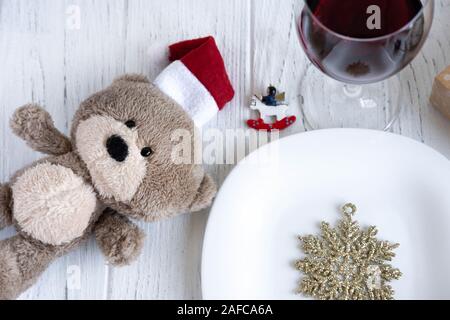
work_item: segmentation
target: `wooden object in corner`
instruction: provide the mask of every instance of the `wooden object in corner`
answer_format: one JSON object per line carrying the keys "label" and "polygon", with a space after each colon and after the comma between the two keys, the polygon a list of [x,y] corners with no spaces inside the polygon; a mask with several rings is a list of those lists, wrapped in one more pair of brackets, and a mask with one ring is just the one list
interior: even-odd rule
{"label": "wooden object in corner", "polygon": [[435,78],[431,95],[430,100],[433,106],[441,112],[445,116],[450,119],[450,66],[449,66]]}

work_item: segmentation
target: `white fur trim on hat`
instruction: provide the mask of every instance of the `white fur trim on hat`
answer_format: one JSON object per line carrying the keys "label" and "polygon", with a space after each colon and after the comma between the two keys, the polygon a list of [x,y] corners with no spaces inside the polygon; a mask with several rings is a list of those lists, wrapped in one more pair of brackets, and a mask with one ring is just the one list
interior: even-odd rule
{"label": "white fur trim on hat", "polygon": [[158,76],[154,83],[159,89],[178,103],[190,115],[197,127],[201,127],[217,114],[219,110],[217,104],[212,96],[209,92],[203,85],[181,61],[174,61]]}

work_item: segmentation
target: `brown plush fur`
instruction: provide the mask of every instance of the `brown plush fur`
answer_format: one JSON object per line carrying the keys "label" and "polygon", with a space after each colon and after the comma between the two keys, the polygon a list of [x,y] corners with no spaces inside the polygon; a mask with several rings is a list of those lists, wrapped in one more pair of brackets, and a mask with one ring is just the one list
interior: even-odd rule
{"label": "brown plush fur", "polygon": [[[136,122],[140,138],[140,147],[150,146],[155,153],[148,159],[148,173],[132,200],[128,203],[118,202],[114,199],[102,199],[106,205],[123,214],[147,221],[153,221],[183,212],[189,212],[195,196],[197,203],[202,204],[202,199],[205,205],[194,206],[197,211],[207,207],[215,194],[209,193],[196,195],[205,175],[202,167],[194,164],[180,165],[174,165],[171,158],[173,145],[171,138],[173,131],[177,129],[187,130],[194,136],[195,127],[189,116],[173,101],[166,96],[144,77],[137,75],[127,75],[118,79],[108,88],[96,94],[82,104],[75,115],[72,128],[72,141],[75,145],[76,131],[80,122],[96,115],[112,116],[114,119],[125,122],[131,119]],[[211,188],[215,188],[214,184],[211,179],[206,179],[205,182],[211,184]]]}
{"label": "brown plush fur", "polygon": [[135,121],[138,135],[137,148],[151,147],[153,154],[146,159],[146,173],[131,200],[120,201],[112,197],[105,197],[95,189],[99,207],[92,215],[88,226],[81,237],[57,246],[44,243],[33,238],[33,234],[26,234],[14,217],[14,195],[8,185],[1,185],[0,192],[0,227],[13,223],[19,234],[12,238],[0,241],[0,299],[13,299],[35,282],[51,261],[64,254],[84,241],[94,231],[100,247],[110,263],[117,265],[126,265],[133,261],[139,254],[143,245],[144,236],[141,230],[124,216],[149,221],[153,221],[181,213],[198,211],[208,206],[216,192],[215,184],[199,165],[194,164],[176,165],[172,162],[171,155],[173,144],[171,137],[173,131],[179,129],[188,130],[192,135],[195,129],[192,121],[182,108],[151,84],[146,77],[138,75],[127,75],[118,79],[108,88],[94,95],[82,103],[75,116],[73,122],[70,141],[54,128],[50,115],[43,109],[34,105],[24,106],[17,111],[11,121],[12,129],[34,149],[52,155],[33,164],[14,175],[9,184],[11,186],[29,169],[43,162],[59,165],[70,169],[86,183],[95,187],[97,181],[93,181],[93,176],[77,150],[77,130],[81,122],[96,116],[107,117],[122,125],[129,120]]}
{"label": "brown plush fur", "polygon": [[97,242],[108,261],[113,265],[120,266],[128,265],[136,259],[144,243],[145,234],[127,218],[110,209],[106,209],[104,213],[97,223],[94,231]]}
{"label": "brown plush fur", "polygon": [[37,278],[48,266],[57,255],[56,249],[32,241],[20,235],[15,236],[0,242],[0,250],[1,254],[0,263],[0,299],[13,299],[35,282]]}
{"label": "brown plush fur", "polygon": [[15,134],[25,140],[30,147],[35,150],[50,155],[61,155],[71,151],[72,146],[68,138],[63,135],[55,128],[51,116],[42,108],[34,104],[30,104],[17,109],[10,122],[10,126]]}

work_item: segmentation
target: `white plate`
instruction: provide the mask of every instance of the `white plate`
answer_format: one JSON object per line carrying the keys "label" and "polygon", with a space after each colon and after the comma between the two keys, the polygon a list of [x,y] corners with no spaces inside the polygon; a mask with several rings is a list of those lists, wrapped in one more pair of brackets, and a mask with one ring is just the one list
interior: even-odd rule
{"label": "white plate", "polygon": [[318,233],[318,224],[323,220],[334,224],[340,217],[339,207],[348,202],[354,202],[358,208],[356,218],[363,226],[377,225],[381,239],[401,243],[392,264],[403,271],[403,278],[392,283],[398,299],[429,299],[450,298],[450,162],[431,148],[407,138],[376,131],[345,129],[333,129],[300,134],[283,139],[259,149],[239,164],[226,180],[217,196],[209,218],[204,241],[202,267],[202,289],[204,299],[302,299],[295,291],[302,274],[293,267],[293,262],[302,256],[297,236]]}

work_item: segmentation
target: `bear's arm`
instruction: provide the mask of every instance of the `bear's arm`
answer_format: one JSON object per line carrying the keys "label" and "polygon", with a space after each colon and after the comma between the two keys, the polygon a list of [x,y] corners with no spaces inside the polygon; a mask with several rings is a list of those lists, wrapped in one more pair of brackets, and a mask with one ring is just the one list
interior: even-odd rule
{"label": "bear's arm", "polygon": [[143,246],[145,235],[141,229],[124,216],[109,208],[107,208],[103,213],[96,224],[94,232],[96,240],[99,246],[109,263],[116,266],[123,266],[128,265],[136,259],[141,252]]}
{"label": "bear's arm", "polygon": [[47,111],[35,104],[30,104],[19,108],[15,112],[10,122],[10,125],[14,133],[25,141],[34,150],[50,155],[56,156],[66,154],[72,150],[72,146],[70,140],[56,129],[50,115]]}
{"label": "bear's arm", "polygon": [[197,212],[206,208],[211,205],[213,199],[216,194],[217,190],[216,184],[214,182],[212,178],[209,174],[205,174],[193,202],[190,207],[190,212]]}

